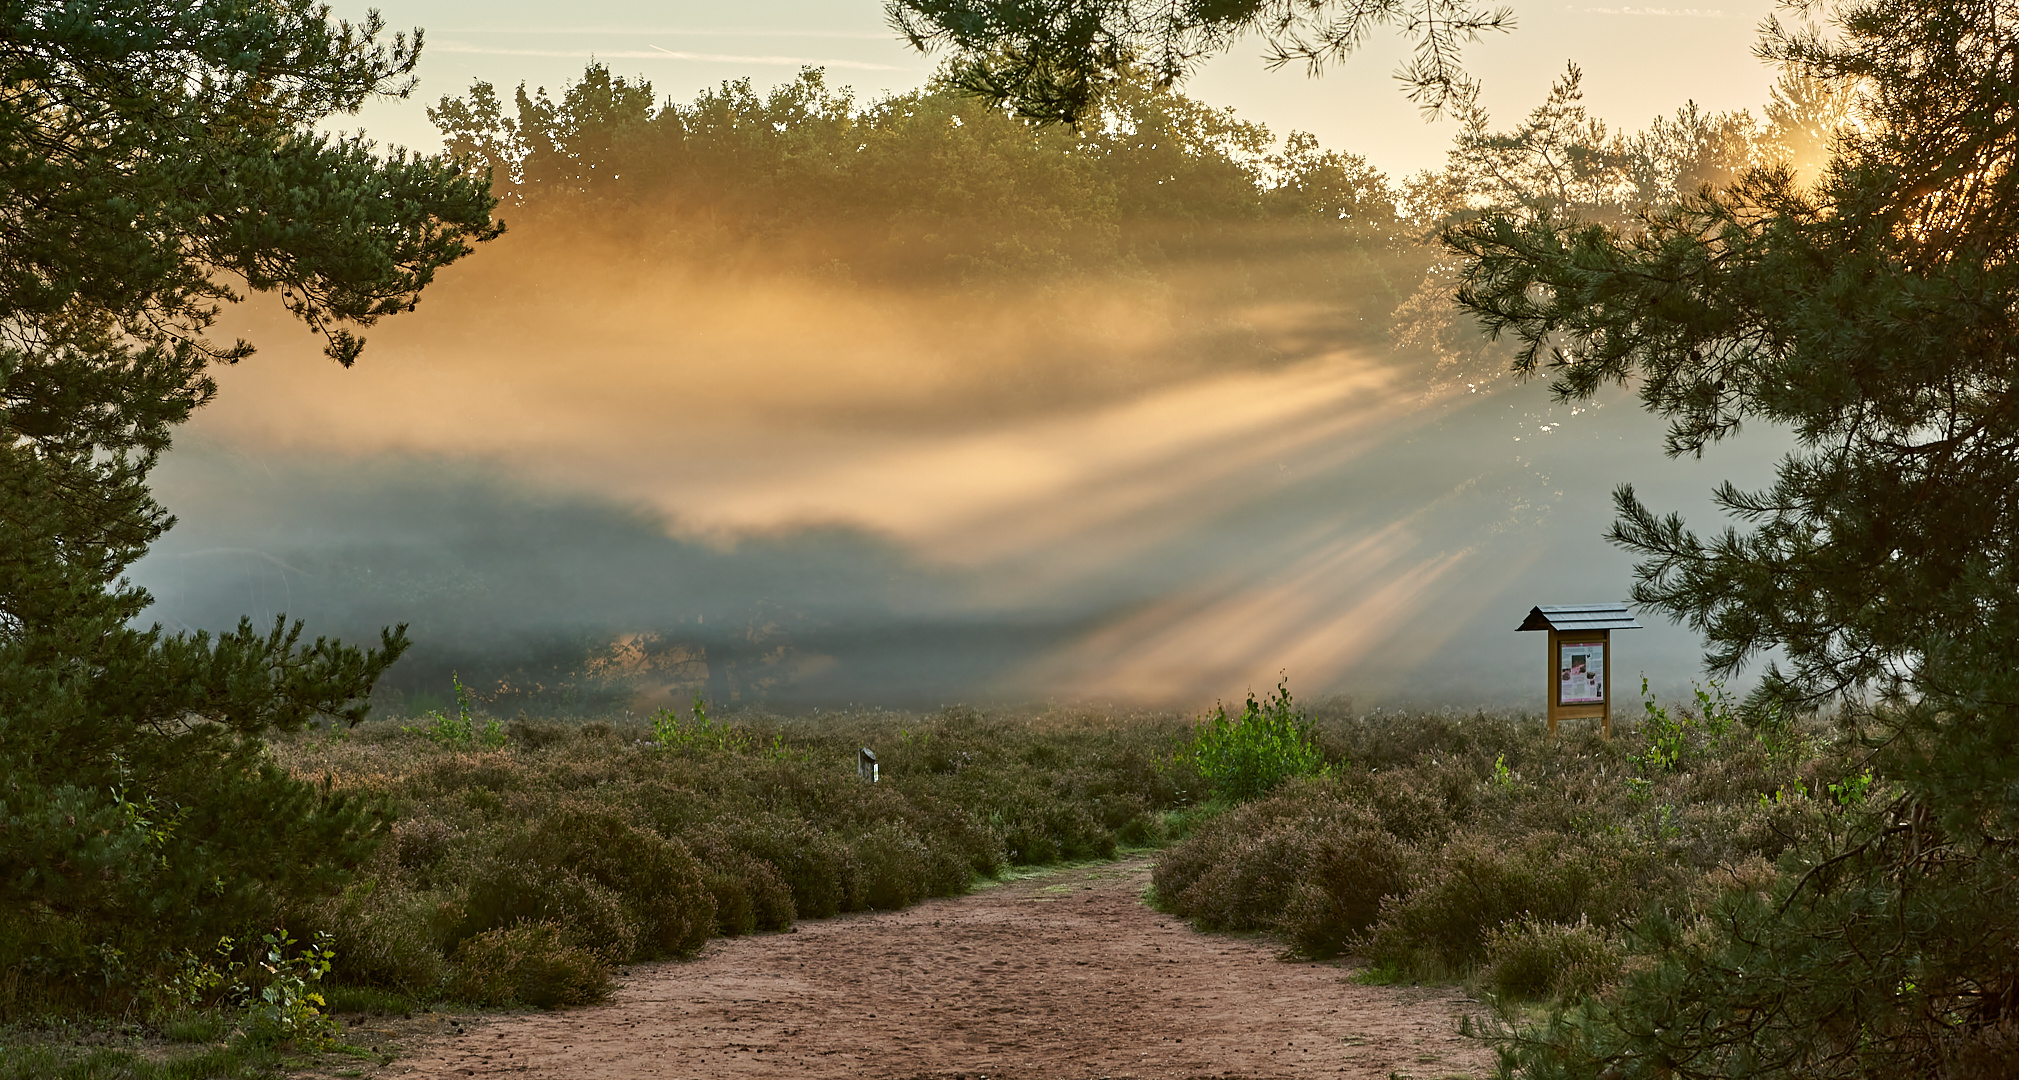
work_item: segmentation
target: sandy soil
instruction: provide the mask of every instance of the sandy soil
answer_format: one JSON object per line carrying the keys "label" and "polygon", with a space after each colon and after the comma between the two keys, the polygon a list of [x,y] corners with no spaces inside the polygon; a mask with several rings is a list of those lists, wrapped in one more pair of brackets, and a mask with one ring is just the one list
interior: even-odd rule
{"label": "sandy soil", "polygon": [[1141,903],[1151,862],[1137,859],[1007,883],[901,912],[864,914],[802,924],[795,932],[712,942],[696,961],[632,966],[607,1005],[558,1013],[436,1020],[433,1034],[411,1033],[405,1057],[377,1074],[448,1080],[481,1077],[629,1080],[636,1078],[872,1077],[911,1080],[1055,1078],[1474,1077],[1490,1073],[1488,1050],[1456,1032],[1461,1011],[1477,1007],[1451,990],[1361,986],[1337,965],[1282,962],[1266,940],[1201,934]]}

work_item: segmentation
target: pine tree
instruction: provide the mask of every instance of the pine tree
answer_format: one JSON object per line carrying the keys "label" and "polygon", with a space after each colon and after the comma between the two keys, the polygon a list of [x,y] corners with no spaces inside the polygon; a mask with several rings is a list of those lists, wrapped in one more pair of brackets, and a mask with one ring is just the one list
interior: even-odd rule
{"label": "pine tree", "polygon": [[1203,59],[1223,51],[1249,33],[1262,38],[1269,67],[1303,64],[1314,72],[1349,55],[1378,28],[1392,28],[1415,44],[1413,56],[1395,73],[1412,99],[1431,115],[1472,100],[1478,86],[1461,66],[1462,47],[1485,31],[1508,31],[1515,25],[1511,7],[1484,8],[1472,0],[1220,0],[1174,4],[1160,0],[886,0],[886,12],[893,27],[922,53],[945,49],[950,55],[941,74],[951,85],[1029,120],[1077,124],[1098,114],[1119,88],[1146,75],[1165,88],[1184,79]]}
{"label": "pine tree", "polygon": [[1823,177],[1811,187],[1786,165],[1766,166],[1619,225],[1498,212],[1445,231],[1468,263],[1459,299],[1493,332],[1519,342],[1518,371],[1550,374],[1559,399],[1585,398],[1612,382],[1634,381],[1646,408],[1667,419],[1670,454],[1695,453],[1760,421],[1789,429],[1799,441],[1764,492],[1723,485],[1714,497],[1743,526],[1706,539],[1621,488],[1612,540],[1641,556],[1633,598],[1702,632],[1710,670],[1724,673],[1778,651],[1750,705],[1756,718],[1839,702],[1855,736],[1867,740],[1879,785],[1843,787],[1833,828],[1807,845],[1772,902],[1738,896],[1719,910],[1714,934],[1687,934],[1655,918],[1643,930],[1663,962],[1616,1001],[1568,1015],[1517,1043],[1514,1058],[1528,1076],[2006,1076],[2019,1066],[2019,848],[2019,259],[2019,3],[1952,0],[1868,0],[1835,10],[1833,32],[1769,30],[1766,52],[1856,105]]}
{"label": "pine tree", "polygon": [[249,291],[271,293],[327,339],[329,356],[349,367],[364,345],[351,328],[412,307],[434,271],[495,234],[488,185],[446,158],[380,153],[362,137],[319,134],[314,125],[378,95],[408,93],[420,36],[382,41],[383,25],[331,22],[327,8],[297,0],[29,0],[0,6],[0,455],[0,969],[23,994],[132,986],[122,975],[173,948],[271,915],[289,894],[327,882],[370,849],[376,828],[368,808],[325,797],[262,761],[259,736],[325,716],[356,721],[374,679],[406,648],[403,631],[388,631],[372,651],[301,637],[301,625],[182,636],[136,625],[150,598],[121,575],[173,521],[148,493],[147,479],[178,425],[217,391],[208,369],[252,355],[247,343],[218,344],[205,336],[221,308]]}

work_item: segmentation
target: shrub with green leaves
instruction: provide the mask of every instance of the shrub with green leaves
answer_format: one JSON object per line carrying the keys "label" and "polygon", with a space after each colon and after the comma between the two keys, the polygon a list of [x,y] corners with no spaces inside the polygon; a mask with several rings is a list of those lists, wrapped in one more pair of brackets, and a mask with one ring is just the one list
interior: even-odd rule
{"label": "shrub with green leaves", "polygon": [[283,930],[263,935],[264,949],[256,970],[261,985],[251,989],[248,1013],[249,1031],[253,1038],[310,1051],[322,1050],[334,1043],[338,1028],[318,985],[330,970],[335,953],[326,934],[320,936],[306,948],[296,951],[297,942]]}
{"label": "shrub with green leaves", "polygon": [[1312,739],[1310,720],[1294,704],[1284,679],[1265,702],[1258,702],[1251,692],[1239,718],[1230,718],[1221,704],[1200,724],[1190,750],[1199,772],[1215,794],[1233,801],[1245,801],[1263,794],[1291,776],[1313,775],[1323,770],[1325,760]]}
{"label": "shrub with green leaves", "polygon": [[[289,911],[290,926],[331,932],[340,946],[333,973],[346,982],[422,998],[442,994],[489,1002],[570,1002],[581,994],[524,990],[521,982],[553,983],[584,955],[605,967],[640,958],[689,955],[709,936],[789,929],[797,919],[905,905],[965,890],[974,879],[1015,864],[1114,855],[1122,834],[1156,835],[1160,818],[1200,785],[1181,752],[1190,734],[1175,718],[1109,718],[1083,715],[993,716],[957,707],[932,718],[860,713],[801,721],[762,716],[649,718],[651,725],[516,723],[501,746],[434,738],[427,728],[393,720],[367,722],[345,739],[308,734],[275,742],[275,757],[300,774],[332,778],[332,790],[383,799],[402,814],[350,889]],[[862,782],[852,764],[857,746],[882,749],[882,782]],[[508,954],[521,947],[547,957],[521,969]]]}

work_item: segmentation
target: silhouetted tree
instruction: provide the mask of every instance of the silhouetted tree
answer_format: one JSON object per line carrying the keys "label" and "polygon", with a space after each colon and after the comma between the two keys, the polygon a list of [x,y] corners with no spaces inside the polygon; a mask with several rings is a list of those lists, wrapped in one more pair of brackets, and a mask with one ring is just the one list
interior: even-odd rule
{"label": "silhouetted tree", "polygon": [[1770,29],[1765,50],[1852,107],[1821,180],[1809,187],[1785,163],[1755,168],[1619,223],[1518,210],[1491,212],[1444,233],[1468,262],[1459,298],[1492,332],[1518,341],[1517,371],[1551,374],[1558,399],[1586,398],[1612,382],[1633,381],[1647,409],[1668,419],[1668,452],[1693,454],[1760,421],[1789,428],[1799,441],[1767,491],[1720,487],[1716,502],[1748,526],[1705,539],[1621,489],[1612,540],[1641,556],[1634,598],[1701,631],[1716,673],[1778,651],[1751,705],[1759,719],[1848,697],[1873,757],[1880,788],[1841,787],[1846,823],[1806,848],[1773,903],[1738,896],[1719,911],[1716,934],[1685,934],[1656,917],[1644,929],[1664,961],[1614,1002],[1569,1015],[1516,1047],[1528,1076],[2009,1076],[2019,1007],[2019,859],[2019,284],[2019,4],[1874,0],[1836,8],[1832,35]]}
{"label": "silhouetted tree", "polygon": [[1349,54],[1379,27],[1393,27],[1416,44],[1413,58],[1395,73],[1413,99],[1432,114],[1470,99],[1477,88],[1460,64],[1461,47],[1484,31],[1513,29],[1511,8],[1486,8],[1465,0],[1238,0],[1210,3],[1146,2],[1142,0],[889,0],[885,7],[893,27],[919,51],[950,50],[946,76],[953,86],[1028,119],[1076,124],[1097,113],[1116,87],[1143,71],[1165,88],[1182,79],[1197,63],[1251,32],[1264,39],[1271,68],[1302,62],[1314,71]]}
{"label": "silhouetted tree", "polygon": [[162,950],[261,916],[286,891],[323,881],[359,856],[372,835],[369,816],[277,771],[260,757],[259,734],[325,716],[357,719],[373,680],[406,646],[396,631],[369,652],[322,640],[303,645],[299,626],[186,637],[134,626],[150,598],[120,576],[172,522],[145,483],[174,428],[216,393],[209,367],[250,356],[248,344],[216,345],[204,335],[237,286],[272,294],[327,339],[329,355],[349,366],[363,345],[350,329],[412,307],[435,270],[495,233],[486,184],[445,158],[379,153],[361,137],[318,134],[317,122],[409,87],[420,38],[381,41],[381,22],[332,23],[325,8],[299,0],[84,0],[6,6],[0,61],[0,413],[0,968],[17,987],[131,993],[128,965],[152,964]]}

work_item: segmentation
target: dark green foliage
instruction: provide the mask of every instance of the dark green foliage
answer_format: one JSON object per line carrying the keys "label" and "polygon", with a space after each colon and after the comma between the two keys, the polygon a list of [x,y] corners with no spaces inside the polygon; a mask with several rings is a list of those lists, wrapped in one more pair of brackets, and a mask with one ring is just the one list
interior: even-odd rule
{"label": "dark green foliage", "polygon": [[1337,955],[1357,944],[1379,919],[1384,901],[1408,891],[1410,871],[1420,854],[1387,829],[1361,826],[1330,829],[1317,835],[1310,845],[1306,875],[1295,883],[1282,910],[1281,927],[1300,954],[1321,958]]}
{"label": "dark green foliage", "polygon": [[1605,933],[1583,918],[1573,923],[1549,922],[1530,916],[1498,925],[1488,937],[1482,981],[1502,997],[1575,1001],[1611,989],[1624,975],[1627,954],[1620,939]]}
{"label": "dark green foliage", "polygon": [[[491,175],[514,214],[515,243],[549,243],[564,253],[591,236],[658,263],[702,257],[724,274],[773,269],[939,290],[958,282],[992,297],[1007,289],[1085,288],[1087,274],[1138,282],[1148,270],[1171,287],[1191,289],[1187,271],[1211,272],[1221,292],[1231,284],[1278,298],[1305,297],[1380,322],[1414,285],[1430,253],[1399,214],[1395,187],[1357,156],[1324,150],[1304,134],[1274,152],[1266,129],[1138,79],[1120,84],[1106,107],[1112,123],[1078,132],[1030,126],[940,87],[862,103],[812,70],[764,95],[742,79],[681,104],[658,105],[650,86],[593,64],[556,99],[522,86],[509,101],[484,82],[430,110],[451,149]],[[1198,345],[1222,353],[1244,347],[1231,326]],[[1332,325],[1344,329],[1361,321],[1342,312]]]}
{"label": "dark green foliage", "polygon": [[383,881],[372,879],[347,889],[341,897],[310,909],[301,920],[306,930],[329,932],[336,955],[331,976],[341,982],[387,988],[407,994],[432,993],[444,976],[443,950],[453,939],[452,913],[425,893],[407,887],[397,879]]}
{"label": "dark green foliage", "polygon": [[1504,835],[1466,835],[1455,840],[1419,871],[1408,894],[1390,902],[1371,946],[1378,955],[1429,971],[1466,972],[1485,959],[1488,938],[1497,928],[1526,917],[1555,922],[1597,921],[1601,926],[1616,926],[1637,916],[1651,897],[1637,888],[1646,878],[1647,853],[1606,836],[1578,837],[1536,831],[1512,843]]}
{"label": "dark green foliage", "polygon": [[1630,933],[1647,911],[1697,926],[1728,890],[1761,891],[1780,881],[1770,859],[1853,819],[1847,805],[1811,794],[1850,770],[1843,749],[1819,742],[1812,726],[1777,731],[1781,752],[1767,753],[1760,734],[1730,727],[1706,743],[1701,702],[1667,710],[1698,768],[1641,779],[1630,765],[1674,733],[1623,726],[1617,742],[1544,740],[1538,723],[1483,716],[1320,716],[1314,737],[1379,767],[1337,762],[1325,777],[1288,782],[1272,794],[1214,817],[1165,854],[1154,876],[1159,904],[1210,929],[1272,930],[1305,956],[1356,954],[1399,978],[1472,978],[1499,994],[1569,1000],[1619,987],[1638,954]]}
{"label": "dark green foliage", "polygon": [[716,919],[715,932],[723,936],[789,929],[793,924],[796,914],[791,890],[773,864],[742,851],[724,847],[696,852],[707,869],[707,884],[715,902]]}
{"label": "dark green foliage", "polygon": [[[530,830],[506,842],[499,853],[500,858],[593,883],[623,903],[625,922],[636,922],[635,939],[627,944],[613,928],[604,949],[616,960],[629,960],[641,949],[645,955],[675,955],[692,951],[710,934],[716,914],[700,868],[684,844],[633,824],[623,812],[591,804],[564,802],[544,815]],[[579,924],[564,918],[554,920],[572,928]]]}
{"label": "dark green foliage", "polygon": [[1472,94],[1472,85],[1457,62],[1464,43],[1486,30],[1505,30],[1514,26],[1511,8],[1486,9],[1464,0],[1221,0],[1180,4],[1153,4],[1135,0],[889,0],[885,6],[894,27],[919,51],[952,50],[945,76],[959,89],[1030,119],[1077,124],[1092,116],[1117,85],[1141,69],[1166,85],[1183,78],[1199,63],[1251,33],[1263,37],[1270,67],[1303,62],[1315,71],[1353,51],[1375,26],[1392,26],[1415,43],[1415,57],[1397,74],[1410,88],[1411,98],[1433,113]]}
{"label": "dark green foliage", "polygon": [[468,884],[463,920],[450,937],[457,944],[482,933],[540,921],[560,927],[570,943],[585,948],[611,963],[627,962],[637,953],[640,943],[640,921],[626,902],[628,898],[613,889],[581,874],[540,864],[501,857],[485,863]]}
{"label": "dark green foliage", "polygon": [[[1230,811],[1172,850],[1159,864],[1153,880],[1159,899],[1170,911],[1195,919],[1208,929],[1275,929],[1293,895],[1314,880],[1320,847],[1357,847],[1358,836],[1378,829],[1372,814],[1339,798],[1329,784],[1308,782],[1294,785],[1277,796]],[[1383,860],[1368,868],[1369,882],[1379,891],[1382,884],[1402,885],[1391,873],[1393,860]],[[1364,910],[1341,914],[1342,919],[1365,913],[1370,921],[1382,893],[1378,891]],[[1349,895],[1343,907],[1356,907]]]}
{"label": "dark green foliage", "polygon": [[44,1046],[0,1047],[0,1080],[230,1080],[272,1077],[279,1065],[279,1054],[273,1048],[236,1045],[168,1056],[164,1061],[130,1050],[97,1049],[79,1053],[68,1053]]}
{"label": "dark green foliage", "polygon": [[370,801],[323,791],[263,761],[259,736],[325,717],[356,722],[375,679],[407,647],[402,633],[387,632],[373,651],[302,638],[300,625],[185,636],[136,625],[150,598],[121,576],[172,522],[145,485],[174,428],[216,393],[209,367],[250,356],[248,344],[216,345],[205,336],[235,285],[270,294],[327,339],[330,356],[349,365],[363,344],[349,329],[411,307],[436,270],[493,234],[487,188],[444,158],[377,157],[362,137],[318,134],[323,118],[405,89],[417,52],[404,37],[384,46],[376,16],[359,25],[331,23],[324,8],[294,0],[87,3],[10,5],[0,67],[0,201],[11,226],[0,240],[0,771],[0,971],[18,999],[123,1007],[155,959],[261,925],[292,899],[329,892],[369,854],[381,822]]}

